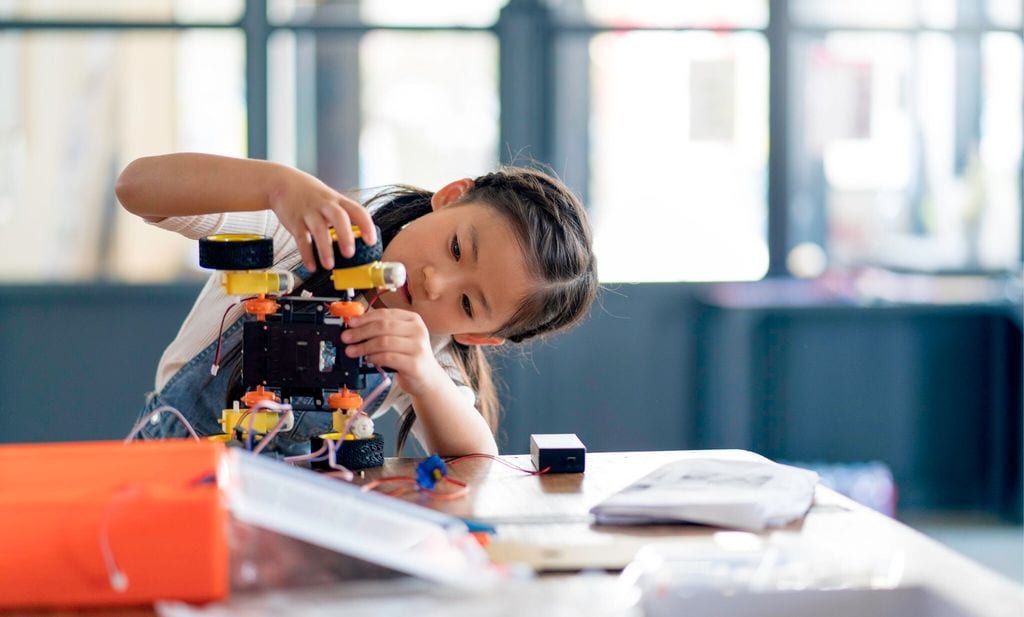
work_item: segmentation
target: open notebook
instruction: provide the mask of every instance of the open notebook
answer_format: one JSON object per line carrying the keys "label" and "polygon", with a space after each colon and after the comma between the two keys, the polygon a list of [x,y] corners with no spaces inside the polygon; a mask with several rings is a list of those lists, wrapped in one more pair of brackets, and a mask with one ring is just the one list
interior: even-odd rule
{"label": "open notebook", "polygon": [[666,464],[590,509],[598,524],[619,524],[626,525],[676,523],[693,523],[757,531],[786,524],[803,516],[811,505],[818,476],[814,472],[765,460],[727,460],[710,456],[706,458],[689,458]]}

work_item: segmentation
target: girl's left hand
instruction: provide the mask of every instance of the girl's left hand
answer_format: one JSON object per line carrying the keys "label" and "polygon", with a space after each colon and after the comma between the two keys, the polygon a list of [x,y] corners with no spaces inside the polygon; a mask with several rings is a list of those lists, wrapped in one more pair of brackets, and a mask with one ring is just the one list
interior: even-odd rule
{"label": "girl's left hand", "polygon": [[373,309],[361,316],[351,319],[342,335],[342,341],[347,345],[345,352],[348,357],[365,356],[366,360],[375,365],[390,368],[397,372],[399,384],[405,392],[414,397],[431,390],[442,379],[448,379],[447,375],[434,356],[428,331],[420,315],[414,312],[398,309]]}

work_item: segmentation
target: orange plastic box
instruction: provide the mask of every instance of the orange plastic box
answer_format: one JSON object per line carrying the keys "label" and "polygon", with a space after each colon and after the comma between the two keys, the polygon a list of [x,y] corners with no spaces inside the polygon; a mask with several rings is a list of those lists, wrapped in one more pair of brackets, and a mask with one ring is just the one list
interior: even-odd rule
{"label": "orange plastic box", "polygon": [[226,598],[228,591],[227,513],[215,479],[224,451],[223,444],[207,441],[177,440],[152,442],[88,442],[0,446],[0,608],[102,606],[147,604],[161,598],[200,603]]}

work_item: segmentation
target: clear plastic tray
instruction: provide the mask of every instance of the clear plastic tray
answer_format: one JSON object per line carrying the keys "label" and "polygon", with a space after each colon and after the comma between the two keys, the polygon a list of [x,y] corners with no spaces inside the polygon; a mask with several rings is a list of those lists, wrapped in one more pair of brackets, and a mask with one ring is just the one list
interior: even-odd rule
{"label": "clear plastic tray", "polygon": [[883,544],[851,546],[852,540],[837,539],[833,542],[810,542],[791,534],[779,533],[768,536],[739,532],[719,532],[702,542],[665,542],[648,545],[638,552],[633,562],[623,571],[619,583],[632,591],[633,597],[647,617],[656,617],[683,614],[693,617],[716,615],[744,615],[800,617],[827,613],[832,617],[860,615],[929,615],[956,617],[967,615],[929,590],[916,587],[901,587],[904,558],[903,551]]}
{"label": "clear plastic tray", "polygon": [[[229,449],[218,477],[238,530],[247,525],[270,531],[392,570],[457,588],[482,589],[491,586],[499,577],[482,548],[460,519],[380,494],[362,491],[359,487],[300,468],[296,468],[237,449]],[[251,530],[245,533],[254,542],[259,542],[259,535]],[[249,555],[260,554],[249,550]]]}

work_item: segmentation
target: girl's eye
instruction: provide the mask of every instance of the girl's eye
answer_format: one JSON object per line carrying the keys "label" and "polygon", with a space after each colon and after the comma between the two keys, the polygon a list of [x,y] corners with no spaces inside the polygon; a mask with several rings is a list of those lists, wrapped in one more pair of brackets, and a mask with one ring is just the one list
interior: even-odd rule
{"label": "girl's eye", "polygon": [[461,256],[461,248],[457,236],[453,236],[451,243],[450,250],[456,261],[460,260]]}
{"label": "girl's eye", "polygon": [[462,295],[462,306],[464,311],[469,318],[473,319],[473,313],[471,304],[469,299],[467,295]]}

